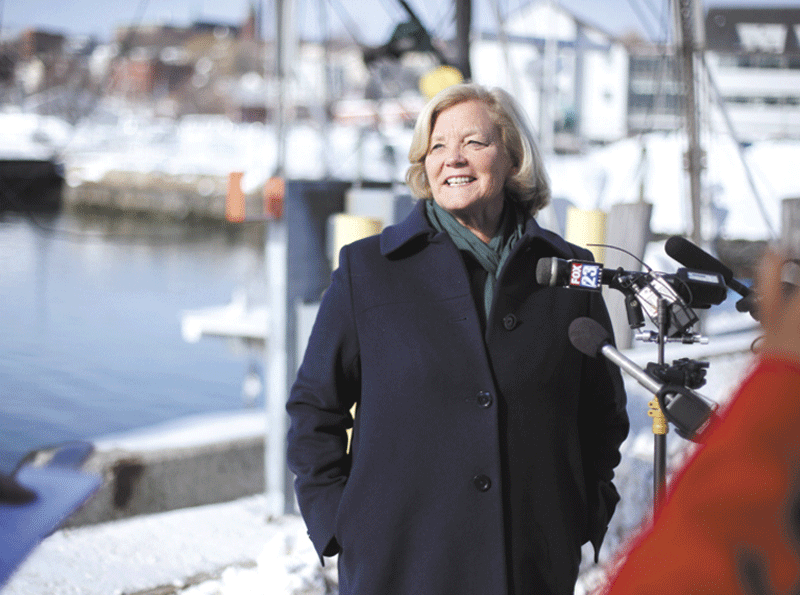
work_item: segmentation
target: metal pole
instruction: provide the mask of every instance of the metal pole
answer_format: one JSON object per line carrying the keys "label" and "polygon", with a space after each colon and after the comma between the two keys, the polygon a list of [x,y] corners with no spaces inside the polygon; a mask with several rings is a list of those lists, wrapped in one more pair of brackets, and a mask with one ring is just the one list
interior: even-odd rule
{"label": "metal pole", "polygon": [[472,76],[470,62],[470,37],[472,17],[472,9],[471,0],[456,0],[456,17],[457,59],[457,66],[465,80],[471,80]]}
{"label": "metal pole", "polygon": [[294,53],[294,38],[293,29],[292,0],[276,0],[276,76],[278,80],[279,90],[277,102],[276,125],[277,158],[276,163],[275,175],[279,177],[285,175],[286,154],[286,131],[288,123],[289,89],[289,73]]}
{"label": "metal pole", "polygon": [[544,156],[551,156],[554,152],[554,116],[556,84],[555,75],[558,47],[558,40],[555,25],[557,17],[557,7],[554,0],[549,0],[547,7],[549,13],[548,18],[548,28],[545,38],[542,59],[539,125],[540,148]]}
{"label": "metal pole", "polygon": [[[287,398],[288,381],[286,344],[287,338],[287,223],[284,215],[266,223],[265,236],[265,265],[268,282],[269,325],[265,348],[265,365],[266,377],[265,388],[266,430],[264,463],[267,515],[273,517],[280,516],[291,510],[293,503],[287,496],[291,491],[287,480],[286,445],[287,417],[285,406]],[[289,55],[292,41],[291,6],[293,0],[276,0],[276,74],[279,84],[278,110],[276,128],[278,151],[275,175],[281,177],[285,176],[287,92]]]}
{"label": "metal pole", "polygon": [[701,207],[701,182],[702,156],[699,142],[698,113],[695,79],[695,55],[693,22],[694,14],[691,0],[677,0],[680,46],[683,80],[685,92],[684,107],[688,138],[688,146],[686,158],[686,165],[689,177],[692,220],[692,229],[691,238],[698,245],[702,244]]}
{"label": "metal pole", "polygon": [[[657,399],[654,399],[655,403],[653,409],[654,457],[654,508],[658,508],[663,495],[666,482],[666,458],[668,425]],[[665,345],[670,322],[670,314],[667,302],[663,299],[659,299],[658,310],[658,363],[663,364],[665,360]]]}
{"label": "metal pole", "polygon": [[269,222],[265,249],[270,313],[265,353],[267,426],[265,445],[265,482],[268,516],[277,517],[290,511],[293,502],[287,500],[287,477],[286,448],[287,414],[285,409],[288,381],[286,342],[287,336],[287,223],[283,217]]}

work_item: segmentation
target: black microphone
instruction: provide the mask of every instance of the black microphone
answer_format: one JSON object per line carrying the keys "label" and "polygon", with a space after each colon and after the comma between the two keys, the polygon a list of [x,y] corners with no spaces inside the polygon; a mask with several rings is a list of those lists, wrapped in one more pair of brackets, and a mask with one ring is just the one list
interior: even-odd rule
{"label": "black microphone", "polygon": [[[668,331],[669,337],[676,337],[685,332],[699,320],[696,315],[671,284],[674,280],[667,275],[651,272],[632,272],[621,269],[605,269],[600,263],[577,260],[567,260],[551,257],[539,259],[536,268],[536,280],[540,285],[565,287],[579,290],[601,291],[601,285],[607,285],[624,293],[627,299],[626,308],[632,300],[636,306],[628,310],[629,320],[637,320],[630,327],[635,328],[644,324],[643,318],[630,315],[633,309],[642,309],[654,323],[658,324],[660,303],[664,300],[669,308]],[[687,281],[681,281],[681,290]]]}
{"label": "black microphone", "polygon": [[648,273],[604,268],[602,264],[590,261],[566,260],[550,257],[546,257],[539,260],[536,267],[536,280],[542,286],[560,286],[591,290],[599,290],[601,285],[607,285],[624,291],[636,284],[645,284],[649,275],[651,283],[656,276],[667,282],[690,307],[706,308],[722,303],[726,299],[727,289],[724,279],[719,273],[683,268],[678,269],[675,274],[662,274],[652,275]]}
{"label": "black microphone", "polygon": [[594,358],[599,355],[603,355],[634,378],[641,385],[652,393],[657,393],[663,385],[611,345],[611,334],[600,324],[592,318],[580,317],[571,322],[568,332],[570,341],[575,348],[582,353]]}
{"label": "black microphone", "polygon": [[602,355],[634,378],[643,387],[657,396],[665,416],[676,428],[677,434],[692,441],[714,415],[716,405],[701,395],[684,386],[662,384],[614,347],[611,343],[611,335],[602,325],[592,318],[580,317],[572,321],[568,331],[570,340],[574,347],[582,353],[591,357]]}
{"label": "black microphone", "polygon": [[721,274],[727,286],[738,293],[743,297],[747,297],[753,290],[733,278],[733,271],[717,259],[700,248],[690,241],[680,236],[671,236],[665,244],[665,252],[675,260],[689,268],[714,272]]}
{"label": "black microphone", "polygon": [[539,258],[536,268],[536,279],[539,284],[545,286],[562,286],[590,290],[600,291],[602,285],[611,285],[619,275],[629,276],[642,274],[625,271],[618,269],[605,269],[601,263],[591,261],[573,260],[566,260],[554,257]]}
{"label": "black microphone", "polygon": [[672,275],[664,275],[672,286],[689,306],[696,308],[709,308],[713,305],[718,305],[725,301],[728,289],[721,273],[685,268],[681,267]]}

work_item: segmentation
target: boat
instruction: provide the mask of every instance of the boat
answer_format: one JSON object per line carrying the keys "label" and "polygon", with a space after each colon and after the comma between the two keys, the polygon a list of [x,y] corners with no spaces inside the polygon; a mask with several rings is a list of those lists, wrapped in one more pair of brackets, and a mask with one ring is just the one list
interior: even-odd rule
{"label": "boat", "polygon": [[198,309],[187,310],[181,313],[181,333],[184,340],[189,343],[198,343],[202,337],[212,337],[236,339],[262,347],[267,339],[267,333],[269,322],[269,309],[264,305],[252,305],[245,290],[240,288],[234,292],[230,303],[220,306],[214,306]]}
{"label": "boat", "polygon": [[4,129],[0,143],[0,211],[32,212],[55,211],[60,210],[65,177],[63,163],[59,157],[60,151],[69,137],[71,126],[57,118],[14,112],[2,112],[0,116],[0,128]]}

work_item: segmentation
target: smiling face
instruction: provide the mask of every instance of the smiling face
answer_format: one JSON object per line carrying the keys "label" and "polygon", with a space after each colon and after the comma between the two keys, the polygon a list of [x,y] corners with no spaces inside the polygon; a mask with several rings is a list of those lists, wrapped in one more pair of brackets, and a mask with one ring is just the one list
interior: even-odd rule
{"label": "smiling face", "polygon": [[512,163],[502,142],[498,126],[493,122],[489,109],[482,101],[470,100],[446,108],[437,117],[432,130],[428,151],[424,163],[433,198],[437,204],[455,216],[460,222],[474,231],[478,228],[490,237],[497,228],[503,206],[503,189],[507,178],[512,172]]}

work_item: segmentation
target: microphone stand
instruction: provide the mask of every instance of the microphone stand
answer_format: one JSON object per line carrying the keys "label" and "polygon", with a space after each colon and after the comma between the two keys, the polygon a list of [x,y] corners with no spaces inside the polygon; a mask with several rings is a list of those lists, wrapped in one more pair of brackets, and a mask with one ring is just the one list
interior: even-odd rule
{"label": "microphone stand", "polygon": [[[654,510],[658,507],[663,497],[666,480],[666,461],[668,425],[667,420],[660,406],[658,398],[654,397],[648,404],[649,408],[648,415],[653,418],[652,425],[652,431],[654,435]],[[669,304],[661,297],[658,302],[658,363],[662,366],[665,362],[665,346],[669,328],[670,320]]]}
{"label": "microphone stand", "polygon": [[[667,436],[669,429],[668,420],[661,406],[659,396],[655,395],[648,403],[648,414],[652,419],[652,431],[654,435],[654,467],[653,504],[654,510],[658,508],[665,494],[667,463]],[[672,317],[671,302],[659,293],[656,303],[655,319],[651,318],[658,328],[657,332],[639,337],[644,341],[657,342],[658,368],[665,367],[665,347],[670,335],[670,327],[673,321]],[[626,297],[626,307],[629,325],[631,329],[641,328],[644,324],[641,297],[635,288],[631,278],[623,277],[621,271],[609,284],[612,288],[622,291]],[[693,434],[696,429],[697,416],[705,413],[703,406],[699,407],[690,399],[681,403],[680,410],[680,428]],[[684,337],[680,340],[685,343],[698,341],[702,342],[702,338],[696,337],[690,338]],[[665,384],[678,384],[673,381],[665,380]],[[679,428],[679,435],[692,438],[683,434]],[[678,412],[670,410],[674,417]],[[682,385],[687,388],[686,379]],[[678,390],[675,395],[683,394]]]}

